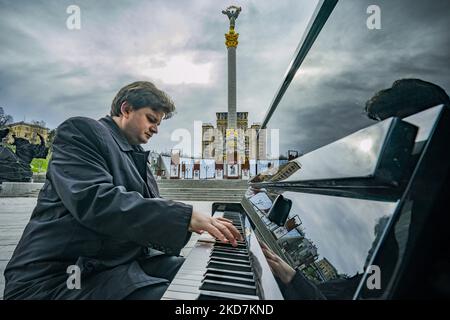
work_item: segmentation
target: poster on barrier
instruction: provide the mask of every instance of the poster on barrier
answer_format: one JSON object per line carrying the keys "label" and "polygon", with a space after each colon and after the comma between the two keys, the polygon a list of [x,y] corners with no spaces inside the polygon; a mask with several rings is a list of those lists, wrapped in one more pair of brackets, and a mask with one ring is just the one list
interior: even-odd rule
{"label": "poster on barrier", "polygon": [[236,177],[237,179],[238,175],[238,169],[237,164],[229,164],[227,168],[228,169],[227,176],[230,177]]}
{"label": "poster on barrier", "polygon": [[194,180],[199,180],[200,176],[200,174],[199,170],[194,170],[193,174],[194,176]]}
{"label": "poster on barrier", "polygon": [[248,169],[243,169],[242,172],[242,179],[245,180],[249,180],[250,177],[250,173]]}
{"label": "poster on barrier", "polygon": [[179,165],[172,164],[171,166],[170,175],[171,178],[179,178]]}

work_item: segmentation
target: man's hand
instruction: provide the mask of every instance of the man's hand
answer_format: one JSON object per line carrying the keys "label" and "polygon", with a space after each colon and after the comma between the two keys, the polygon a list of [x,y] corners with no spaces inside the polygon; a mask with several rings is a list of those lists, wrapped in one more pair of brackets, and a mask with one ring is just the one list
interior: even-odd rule
{"label": "man's hand", "polygon": [[221,241],[226,243],[230,241],[233,246],[237,246],[237,240],[243,241],[243,239],[241,235],[237,229],[233,226],[232,221],[221,217],[217,218],[211,217],[207,215],[201,213],[194,210],[191,219],[189,227],[189,231],[198,233],[200,234],[206,231],[213,236]]}
{"label": "man's hand", "polygon": [[287,284],[291,282],[296,272],[293,268],[277,255],[267,247],[264,243],[260,241],[261,248],[273,273],[276,276],[285,284]]}

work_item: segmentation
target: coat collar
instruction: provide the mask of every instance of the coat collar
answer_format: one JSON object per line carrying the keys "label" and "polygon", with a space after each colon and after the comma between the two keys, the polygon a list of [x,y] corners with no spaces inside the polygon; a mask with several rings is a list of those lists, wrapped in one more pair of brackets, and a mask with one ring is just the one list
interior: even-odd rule
{"label": "coat collar", "polygon": [[120,129],[114,121],[111,116],[107,115],[99,120],[100,122],[101,123],[105,125],[110,131],[114,139],[119,146],[122,151],[127,152],[132,151],[136,151],[143,152],[144,150],[140,145],[132,146],[128,141]]}

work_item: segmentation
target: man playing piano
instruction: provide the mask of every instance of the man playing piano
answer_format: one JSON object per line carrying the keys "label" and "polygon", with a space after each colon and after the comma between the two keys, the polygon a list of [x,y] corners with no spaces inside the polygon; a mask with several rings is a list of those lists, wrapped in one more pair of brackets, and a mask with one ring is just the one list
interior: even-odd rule
{"label": "man playing piano", "polygon": [[58,127],[53,146],[53,155],[49,165],[45,183],[39,195],[36,206],[12,257],[5,270],[5,299],[159,299],[185,259],[177,255],[190,238],[191,233],[207,231],[220,240],[236,245],[236,239],[241,239],[239,232],[227,219],[211,217],[198,211],[190,205],[161,198],[154,178],[147,164],[148,154],[140,145],[146,143],[156,133],[162,120],[170,118],[176,109],[168,96],[149,82],[140,81],[127,85],[118,92],[112,103],[110,115],[98,120],[81,117],[69,118]]}

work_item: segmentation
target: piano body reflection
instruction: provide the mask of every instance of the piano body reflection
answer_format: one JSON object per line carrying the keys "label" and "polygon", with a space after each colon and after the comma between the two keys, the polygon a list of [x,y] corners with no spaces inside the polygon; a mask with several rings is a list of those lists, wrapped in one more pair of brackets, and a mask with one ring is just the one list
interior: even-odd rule
{"label": "piano body reflection", "polygon": [[[440,105],[404,119],[390,118],[359,131],[289,162],[272,175],[260,174],[249,181],[249,188],[240,203],[214,203],[212,215],[230,218],[245,238],[237,247],[218,242],[207,235],[202,235],[164,295],[162,299],[286,299],[285,293],[270,269],[258,242],[263,241],[277,254],[320,290],[326,298],[385,299],[422,296],[435,292],[426,271],[436,260],[436,251],[446,247],[441,234],[431,233],[439,226],[448,226],[448,199],[444,196],[448,189],[448,169],[450,161],[448,146],[450,122],[449,108]],[[372,265],[380,269],[380,282],[373,287],[366,285],[373,270]],[[353,283],[340,291],[338,285],[331,294],[327,284],[342,283]]]}

